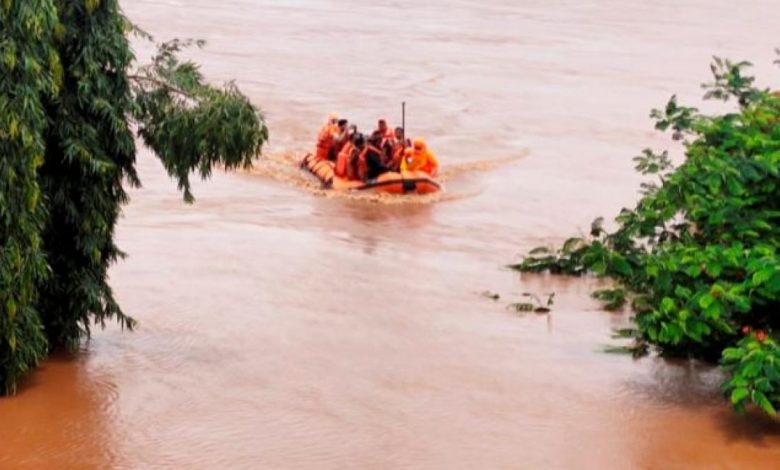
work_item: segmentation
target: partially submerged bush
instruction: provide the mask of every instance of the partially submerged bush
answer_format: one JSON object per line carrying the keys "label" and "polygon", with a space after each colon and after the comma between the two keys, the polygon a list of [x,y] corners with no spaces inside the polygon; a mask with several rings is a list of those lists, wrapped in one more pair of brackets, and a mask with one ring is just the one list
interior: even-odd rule
{"label": "partially submerged bush", "polygon": [[732,377],[723,385],[737,409],[743,409],[748,400],[773,416],[780,402],[780,349],[774,338],[780,319],[775,313],[780,302],[780,97],[753,86],[754,79],[744,74],[749,62],[734,63],[716,58],[712,66],[714,81],[705,85],[705,99],[736,100],[736,110],[724,114],[706,115],[695,108],[680,106],[673,95],[664,109],[651,112],[658,130],[671,130],[673,139],[682,141],[687,158],[675,169],[667,154],[646,150],[635,159],[637,170],[656,179],[642,185],[642,197],[633,209],[623,209],[615,219],[618,228],[610,233],[602,228],[602,219],[595,220],[589,237],[571,238],[559,249],[537,248],[513,268],[528,272],[546,271],[577,276],[589,273],[616,279],[618,287],[594,294],[616,310],[630,299],[635,313],[637,350],[645,350],[649,344],[662,354],[714,361],[720,359]]}

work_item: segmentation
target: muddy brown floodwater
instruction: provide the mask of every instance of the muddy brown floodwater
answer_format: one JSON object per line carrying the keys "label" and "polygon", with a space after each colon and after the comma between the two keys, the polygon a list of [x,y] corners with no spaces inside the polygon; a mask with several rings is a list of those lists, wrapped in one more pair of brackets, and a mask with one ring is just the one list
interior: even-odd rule
{"label": "muddy brown floodwater", "polygon": [[[613,328],[627,324],[625,316],[604,313],[587,297],[593,281],[521,276],[501,268],[531,246],[563,240],[598,216],[612,214],[638,197],[631,159],[645,146],[668,147],[667,141],[652,132],[648,112],[676,92],[682,101],[697,102],[712,54],[753,61],[762,81],[780,78],[771,65],[780,17],[777,1],[689,0],[432,0],[421,2],[334,0],[124,0],[128,17],[162,40],[176,36],[206,38],[210,47],[196,55],[210,80],[234,79],[266,112],[272,132],[271,161],[260,164],[255,174],[220,174],[196,188],[197,204],[185,206],[158,162],[146,152],[138,160],[144,189],[136,190],[117,231],[120,245],[131,257],[111,270],[112,283],[125,310],[141,322],[138,332],[100,331],[78,357],[54,356],[24,383],[17,397],[0,400],[0,468],[621,468],[780,468],[780,427],[757,415],[737,416],[720,400],[718,369],[649,358],[638,360],[602,353]],[[445,200],[413,204],[325,197],[310,190],[279,156],[308,149],[324,114],[336,110],[367,127],[381,114],[396,123],[401,100],[407,101],[409,131],[426,137],[450,172]],[[551,316],[517,316],[503,308],[526,292],[558,294]],[[478,295],[486,289],[503,295],[497,303]]]}

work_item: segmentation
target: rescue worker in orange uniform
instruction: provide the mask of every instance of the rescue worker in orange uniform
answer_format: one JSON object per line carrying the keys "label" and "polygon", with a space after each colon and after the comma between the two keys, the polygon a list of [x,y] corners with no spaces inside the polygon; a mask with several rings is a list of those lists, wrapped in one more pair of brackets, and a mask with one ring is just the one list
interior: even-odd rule
{"label": "rescue worker in orange uniform", "polygon": [[337,127],[334,134],[333,145],[329,155],[329,160],[336,162],[337,156],[350,139],[353,132],[352,129],[354,127],[356,132],[356,126],[348,126],[348,120],[344,119],[340,119],[337,123]]}
{"label": "rescue worker in orange uniform", "polygon": [[401,127],[396,127],[394,131],[394,139],[396,143],[401,143],[405,149],[412,146],[411,140],[405,137],[404,129]]}
{"label": "rescue worker in orange uniform", "polygon": [[366,137],[362,134],[358,133],[355,137],[354,142],[354,148],[351,154],[349,155],[347,163],[347,180],[362,180],[363,178],[361,174],[361,156],[366,147]]}
{"label": "rescue worker in orange uniform", "polygon": [[326,160],[335,160],[336,156],[336,147],[340,148],[345,143],[347,126],[347,120],[339,120],[336,114],[330,114],[318,135],[316,156],[317,160],[325,161]]}
{"label": "rescue worker in orange uniform", "polygon": [[437,159],[433,152],[429,150],[425,142],[422,138],[416,138],[413,142],[412,148],[406,150],[405,155],[401,163],[401,171],[423,171],[435,177],[439,168],[439,164]]}
{"label": "rescue worker in orange uniform", "polygon": [[342,178],[348,178],[350,161],[353,160],[353,154],[356,150],[355,144],[355,140],[359,135],[357,132],[357,127],[353,125],[348,128],[346,143],[342,147],[339,152],[336,159],[336,164],[334,170],[336,176]]}
{"label": "rescue worker in orange uniform", "polygon": [[394,133],[394,139],[392,147],[390,166],[393,171],[400,171],[402,161],[404,157],[404,153],[407,147],[411,147],[411,142],[405,138],[403,128],[400,127],[396,127]]}
{"label": "rescue worker in orange uniform", "polygon": [[383,165],[389,168],[392,167],[393,149],[395,138],[393,131],[389,127],[385,119],[379,119],[377,123],[377,129],[373,131],[372,136],[378,133],[381,137],[381,143],[375,146],[382,151],[383,160],[382,158]]}
{"label": "rescue worker in orange uniform", "polygon": [[389,127],[385,119],[379,119],[377,125],[377,129],[373,132],[379,132],[384,140],[392,141],[395,137],[393,131]]}
{"label": "rescue worker in orange uniform", "polygon": [[316,159],[319,161],[323,161],[327,160],[332,148],[335,129],[337,128],[338,116],[335,114],[329,114],[318,135],[316,151]]}

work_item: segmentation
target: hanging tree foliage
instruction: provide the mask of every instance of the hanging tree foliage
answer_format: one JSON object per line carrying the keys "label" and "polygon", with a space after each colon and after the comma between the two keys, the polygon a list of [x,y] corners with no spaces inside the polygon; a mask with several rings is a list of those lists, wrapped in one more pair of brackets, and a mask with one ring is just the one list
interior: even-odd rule
{"label": "hanging tree foliage", "polygon": [[90,317],[102,324],[107,318],[116,317],[126,326],[132,327],[132,321],[121,312],[107,282],[107,269],[121,253],[113,242],[114,229],[122,204],[128,200],[122,185],[125,178],[131,186],[140,184],[134,168],[136,148],[127,118],[133,110],[133,101],[126,72],[133,60],[125,34],[125,24],[115,1],[103,1],[98,6],[87,2],[58,2],[60,22],[56,30],[55,44],[64,69],[63,86],[48,110],[53,124],[47,133],[46,158],[40,172],[41,185],[49,211],[43,236],[52,276],[41,285],[38,306],[51,344],[76,348],[82,338],[89,335]]}
{"label": "hanging tree foliage", "polygon": [[1,392],[14,392],[17,378],[44,358],[49,347],[65,346],[74,349],[90,334],[90,326],[113,318],[129,329],[135,322],[122,312],[106,279],[109,266],[123,255],[114,242],[114,230],[122,205],[128,201],[123,184],[141,185],[135,169],[134,128],[161,160],[170,175],[176,178],[187,202],[193,201],[189,178],[192,171],[207,179],[216,164],[228,169],[250,165],[269,136],[262,115],[231,82],[221,89],[207,84],[194,63],[180,60],[176,54],[191,42],[175,40],[161,45],[151,64],[132,69],[135,60],[126,35],[138,30],[122,15],[117,0],[5,0],[0,3],[0,367]]}
{"label": "hanging tree foliage", "polygon": [[134,115],[140,127],[139,134],[161,159],[170,175],[178,179],[178,186],[187,201],[194,200],[190,189],[189,174],[195,171],[203,178],[209,178],[214,164],[220,164],[227,169],[250,166],[253,158],[261,152],[263,144],[268,138],[268,132],[263,122],[256,118],[257,111],[232,82],[221,90],[205,84],[198,66],[190,61],[181,61],[176,54],[182,49],[195,44],[199,47],[204,46],[202,41],[182,41],[178,39],[161,44],[151,64],[141,67],[137,74],[131,75],[136,106]]}
{"label": "hanging tree foliage", "polygon": [[636,160],[638,172],[657,176],[655,181],[642,184],[642,197],[633,209],[623,209],[616,219],[617,229],[611,233],[603,229],[601,219],[595,220],[589,237],[571,238],[558,251],[542,247],[531,252],[515,269],[532,272],[549,271],[562,274],[610,276],[618,281],[618,287],[597,292],[593,296],[607,302],[607,308],[618,309],[631,298],[635,317],[635,351],[642,352],[653,346],[662,354],[721,361],[730,375],[723,388],[738,411],[751,402],[773,416],[780,405],[780,348],[775,337],[780,324],[780,207],[780,97],[755,87],[753,77],[744,74],[749,62],[734,63],[716,58],[712,66],[714,81],[705,85],[705,99],[736,101],[737,109],[724,114],[706,115],[694,108],[679,105],[673,96],[664,109],[653,111],[657,130],[671,130],[673,139],[682,141],[687,159],[675,169],[666,152],[658,153],[646,149]]}
{"label": "hanging tree foliage", "polygon": [[0,3],[0,392],[14,392],[17,377],[31,369],[46,355],[47,347],[40,318],[35,310],[36,287],[45,278],[46,268],[41,247],[41,229],[45,214],[41,202],[37,171],[44,158],[47,123],[45,101],[57,93],[61,70],[57,56],[52,46],[52,32],[57,20],[53,0],[32,0],[25,2]]}

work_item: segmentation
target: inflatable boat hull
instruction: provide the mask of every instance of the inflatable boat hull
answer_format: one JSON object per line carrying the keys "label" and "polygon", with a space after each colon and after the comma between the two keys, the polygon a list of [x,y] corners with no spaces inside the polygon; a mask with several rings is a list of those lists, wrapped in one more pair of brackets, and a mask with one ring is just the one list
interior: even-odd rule
{"label": "inflatable boat hull", "polygon": [[391,194],[428,194],[437,192],[441,190],[440,184],[425,172],[390,172],[380,175],[377,179],[366,182],[349,180],[337,177],[334,171],[334,163],[327,161],[319,161],[314,155],[309,154],[304,159],[301,165],[319,179],[324,186],[335,190],[352,191],[368,191]]}

